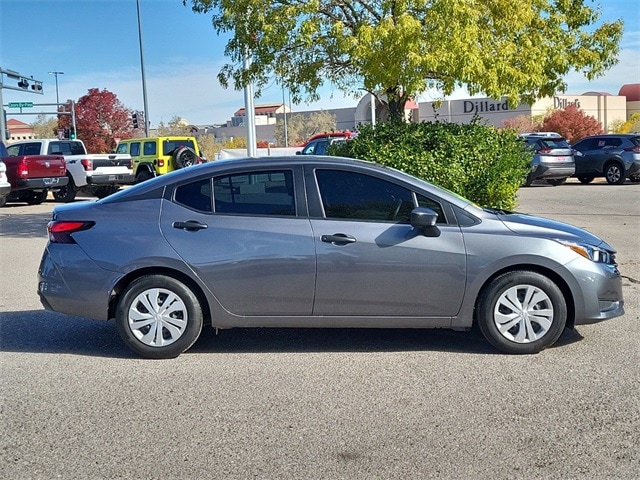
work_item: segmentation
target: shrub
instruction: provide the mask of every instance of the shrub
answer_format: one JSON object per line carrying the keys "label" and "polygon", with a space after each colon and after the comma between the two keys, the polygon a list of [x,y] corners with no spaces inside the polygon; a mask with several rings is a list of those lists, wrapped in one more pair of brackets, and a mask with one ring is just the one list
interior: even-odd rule
{"label": "shrub", "polygon": [[409,123],[391,122],[379,124],[373,128],[367,124],[360,129],[357,137],[347,142],[337,142],[330,147],[331,154],[367,160],[395,168],[450,190],[480,205],[504,209],[513,209],[517,201],[517,192],[530,169],[531,155],[525,151],[514,130],[499,131],[493,127],[480,124],[476,121],[470,124],[459,124],[440,122]]}

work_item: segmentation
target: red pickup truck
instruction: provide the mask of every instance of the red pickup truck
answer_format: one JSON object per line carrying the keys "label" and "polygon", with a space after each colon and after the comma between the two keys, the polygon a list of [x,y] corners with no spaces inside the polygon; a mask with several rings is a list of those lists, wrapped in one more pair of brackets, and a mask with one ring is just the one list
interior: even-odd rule
{"label": "red pickup truck", "polygon": [[11,192],[6,198],[6,202],[25,202],[31,205],[41,204],[46,198],[50,190],[57,190],[66,186],[69,180],[66,174],[66,164],[63,155],[33,155],[9,156],[4,143],[0,140],[0,156],[5,164],[8,181],[11,185]]}

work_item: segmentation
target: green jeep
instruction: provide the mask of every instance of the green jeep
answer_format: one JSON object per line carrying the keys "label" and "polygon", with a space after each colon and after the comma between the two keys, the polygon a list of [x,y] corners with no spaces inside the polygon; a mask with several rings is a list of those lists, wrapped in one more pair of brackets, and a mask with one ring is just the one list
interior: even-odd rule
{"label": "green jeep", "polygon": [[122,140],[118,145],[115,153],[128,153],[131,157],[131,162],[136,184],[159,175],[165,174],[177,169],[183,168],[203,162],[196,138],[187,136],[167,136],[163,137],[128,139]]}

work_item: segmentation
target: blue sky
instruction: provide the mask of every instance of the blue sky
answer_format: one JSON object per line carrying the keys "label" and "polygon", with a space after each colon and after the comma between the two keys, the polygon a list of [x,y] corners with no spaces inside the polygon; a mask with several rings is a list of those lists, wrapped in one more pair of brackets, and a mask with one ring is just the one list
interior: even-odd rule
{"label": "blue sky", "polygon": [[[44,95],[35,95],[7,89],[3,90],[3,102],[53,103],[56,99],[54,71],[65,72],[57,77],[60,100],[79,99],[91,88],[108,89],[128,108],[143,110],[136,0],[0,0],[0,66],[44,82]],[[227,60],[223,53],[226,39],[218,36],[211,25],[210,15],[195,14],[179,0],[140,0],[145,69],[151,125],[180,116],[195,124],[223,123],[244,105],[243,92],[222,88],[217,81],[217,73]],[[623,84],[640,82],[640,4],[635,0],[601,0],[602,20],[624,19],[625,27],[618,64],[605,75],[590,83],[579,73],[568,75],[568,94],[579,94],[588,91],[605,91],[616,95]],[[322,93],[320,103],[293,105],[294,111],[355,106],[358,101],[328,87]],[[274,82],[255,103],[282,102],[282,89]],[[466,91],[455,92],[453,98],[467,98]],[[15,116],[30,124],[34,116]],[[418,100],[427,101],[431,99],[428,91]],[[16,110],[8,109],[8,118]]]}

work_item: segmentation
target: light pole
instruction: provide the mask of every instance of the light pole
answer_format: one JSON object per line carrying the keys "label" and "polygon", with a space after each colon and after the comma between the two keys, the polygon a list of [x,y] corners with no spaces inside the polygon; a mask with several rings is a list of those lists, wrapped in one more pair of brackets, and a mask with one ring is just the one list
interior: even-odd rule
{"label": "light pole", "polygon": [[140,57],[142,80],[143,97],[144,119],[144,123],[145,137],[149,137],[149,121],[148,108],[147,93],[145,71],[144,66],[143,47],[142,32],[140,10],[140,4],[139,0],[136,0],[137,9],[138,31],[139,39]]}
{"label": "light pole", "polygon": [[58,75],[60,75],[64,74],[64,72],[58,71],[51,71],[47,73],[55,76],[56,94],[56,102],[58,105],[59,108],[59,101],[58,82]]}

